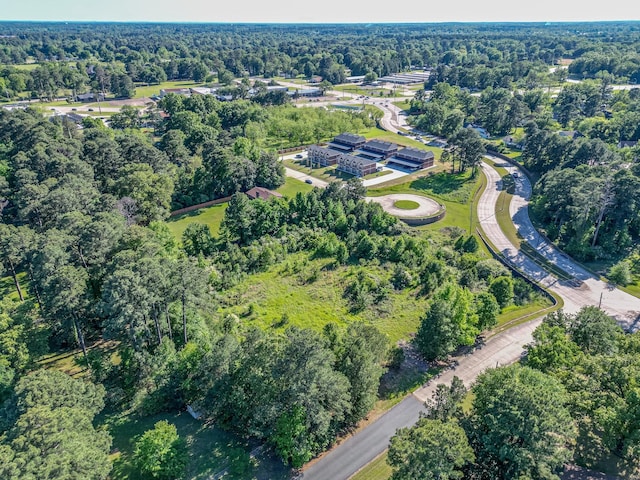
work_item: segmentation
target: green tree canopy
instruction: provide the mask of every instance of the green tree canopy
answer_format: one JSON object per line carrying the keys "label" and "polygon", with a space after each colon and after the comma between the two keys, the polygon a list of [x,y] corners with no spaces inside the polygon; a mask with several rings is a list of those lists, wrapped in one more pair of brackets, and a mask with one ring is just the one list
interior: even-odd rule
{"label": "green tree canopy", "polygon": [[481,464],[489,465],[493,475],[508,479],[533,478],[558,480],[557,473],[571,457],[576,437],[576,428],[567,406],[568,396],[563,386],[554,378],[531,368],[515,365],[488,371],[481,375],[473,389],[474,396],[471,419],[471,429],[477,457]]}
{"label": "green tree canopy", "polygon": [[391,480],[413,480],[417,479],[436,480],[460,479],[464,477],[461,467],[474,461],[475,457],[464,430],[454,421],[447,422],[422,418],[413,427],[400,429],[392,439],[389,446],[388,461],[393,470]]}
{"label": "green tree canopy", "polygon": [[180,438],[174,425],[162,420],[155,424],[154,429],[146,431],[135,443],[133,458],[134,463],[144,476],[159,479],[173,480],[182,477],[188,460],[185,441]]}

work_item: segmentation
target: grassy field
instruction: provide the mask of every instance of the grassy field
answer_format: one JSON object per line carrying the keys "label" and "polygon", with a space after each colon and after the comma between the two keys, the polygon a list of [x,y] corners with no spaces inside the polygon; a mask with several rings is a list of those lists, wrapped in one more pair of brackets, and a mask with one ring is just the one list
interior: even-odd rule
{"label": "grassy field", "polygon": [[408,200],[399,200],[395,202],[394,203],[394,207],[405,210],[413,210],[418,208],[419,204],[416,202]]}
{"label": "grassy field", "polygon": [[305,193],[313,189],[313,186],[306,183],[300,180],[288,177],[287,177],[284,184],[280,187],[275,190],[280,193],[285,197],[293,198],[299,191]]}
{"label": "grassy field", "polygon": [[306,165],[306,159],[288,159],[283,161],[284,165],[290,168],[307,174],[315,178],[330,182],[338,180],[347,180],[354,177],[354,176],[348,173],[338,170],[336,166],[323,166],[315,168],[311,168]]}
{"label": "grassy field", "polygon": [[[14,283],[12,276],[6,276],[4,277],[0,277],[0,298],[7,298],[15,301],[19,301],[19,296]],[[23,296],[27,298],[26,283],[26,274],[22,273],[18,275],[18,279]]]}
{"label": "grassy field", "polygon": [[376,196],[397,193],[416,193],[432,197],[449,202],[456,202],[462,204],[468,204],[473,194],[481,181],[482,175],[473,175],[471,170],[467,170],[466,172],[453,174],[442,172],[424,175],[418,178],[402,184],[369,189],[369,195]]}
{"label": "grassy field", "polygon": [[552,306],[552,302],[545,296],[540,296],[533,302],[527,305],[521,306],[513,305],[505,307],[499,315],[498,318],[498,327],[502,326],[521,318],[534,314]]}
{"label": "grassy field", "polygon": [[203,83],[198,83],[191,81],[167,81],[159,84],[153,85],[135,85],[135,94],[133,98],[137,98],[148,97],[155,95],[159,95],[161,89],[176,88],[183,88],[196,87],[204,85]]}
{"label": "grassy field", "polygon": [[181,238],[188,225],[192,223],[201,223],[209,226],[212,235],[216,236],[219,232],[220,225],[224,217],[224,213],[229,203],[224,203],[201,209],[171,218],[167,223],[170,230],[177,239]]}
{"label": "grassy field", "polygon": [[27,63],[25,64],[11,64],[1,65],[4,67],[14,68],[18,70],[29,71],[35,70],[39,65],[40,64],[34,63]]}
{"label": "grassy field", "polygon": [[[343,296],[346,285],[353,279],[360,266],[340,266],[335,269],[329,268],[330,259],[309,260],[307,254],[297,254],[289,257],[283,264],[277,265],[265,272],[250,276],[239,285],[224,293],[220,314],[235,313],[249,324],[280,330],[292,325],[320,330],[331,321],[343,326],[349,321],[360,320],[375,326],[393,342],[409,337],[410,333],[415,332],[428,302],[413,290],[391,291],[385,300],[377,304],[372,304],[360,312],[354,313]],[[386,279],[391,272],[381,266],[367,265],[367,273],[380,279]]]}
{"label": "grassy field", "polygon": [[[263,465],[257,460],[251,460],[249,454],[252,447],[242,440],[216,427],[194,419],[187,412],[165,413],[144,417],[140,417],[132,413],[102,417],[102,424],[113,437],[112,455],[113,467],[110,478],[114,480],[143,480],[131,462],[134,446],[134,439],[153,427],[158,421],[166,420],[176,426],[179,436],[186,441],[188,450],[188,462],[184,478],[191,480],[211,478],[215,474],[228,467],[229,478],[253,478],[258,469],[262,472],[265,468],[272,469],[278,465]],[[278,473],[274,471],[273,478],[282,478],[286,468],[281,466]]]}
{"label": "grassy field", "polygon": [[410,100],[406,99],[404,99],[406,100],[393,102],[393,104],[401,109],[406,112],[410,111],[411,105]]}
{"label": "grassy field", "polygon": [[[177,239],[181,238],[183,233],[189,224],[194,223],[201,223],[209,226],[213,236],[217,236],[228,204],[227,202],[198,210],[174,217],[170,218],[167,222],[169,229]],[[276,190],[286,197],[293,197],[298,192],[306,192],[312,190],[313,186],[299,180],[287,177],[284,184]]]}

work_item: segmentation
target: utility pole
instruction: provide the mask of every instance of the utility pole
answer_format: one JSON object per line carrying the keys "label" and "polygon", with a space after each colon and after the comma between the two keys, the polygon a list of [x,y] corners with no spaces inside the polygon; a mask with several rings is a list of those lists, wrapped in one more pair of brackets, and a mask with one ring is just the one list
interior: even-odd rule
{"label": "utility pole", "polygon": [[601,292],[599,302],[598,308],[601,308],[601,305],[603,296],[603,292]]}

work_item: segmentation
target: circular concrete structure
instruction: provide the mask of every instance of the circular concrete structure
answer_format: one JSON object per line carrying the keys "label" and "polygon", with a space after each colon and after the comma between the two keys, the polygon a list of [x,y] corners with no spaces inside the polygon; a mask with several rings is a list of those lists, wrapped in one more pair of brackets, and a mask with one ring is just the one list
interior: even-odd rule
{"label": "circular concrete structure", "polygon": [[[392,194],[376,197],[366,197],[366,201],[372,201],[380,204],[385,211],[402,219],[416,218],[424,218],[433,216],[442,211],[444,207],[435,201],[429,198],[417,195],[409,194]],[[400,200],[406,200],[418,203],[418,208],[408,210],[395,207],[394,203]]]}

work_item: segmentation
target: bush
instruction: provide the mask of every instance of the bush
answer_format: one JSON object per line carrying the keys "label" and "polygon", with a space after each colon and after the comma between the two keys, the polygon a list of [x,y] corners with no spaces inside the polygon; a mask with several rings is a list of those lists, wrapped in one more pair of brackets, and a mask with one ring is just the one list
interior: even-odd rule
{"label": "bush", "polygon": [[392,348],[389,354],[388,364],[388,368],[396,370],[400,369],[405,359],[405,351],[401,348],[396,346]]}
{"label": "bush", "polygon": [[612,266],[609,271],[607,278],[613,283],[617,285],[625,286],[629,285],[633,281],[630,263],[625,260],[623,260]]}
{"label": "bush", "polygon": [[395,265],[394,272],[391,279],[391,282],[395,289],[401,290],[407,287],[412,283],[413,279],[409,271],[408,271],[400,265]]}

